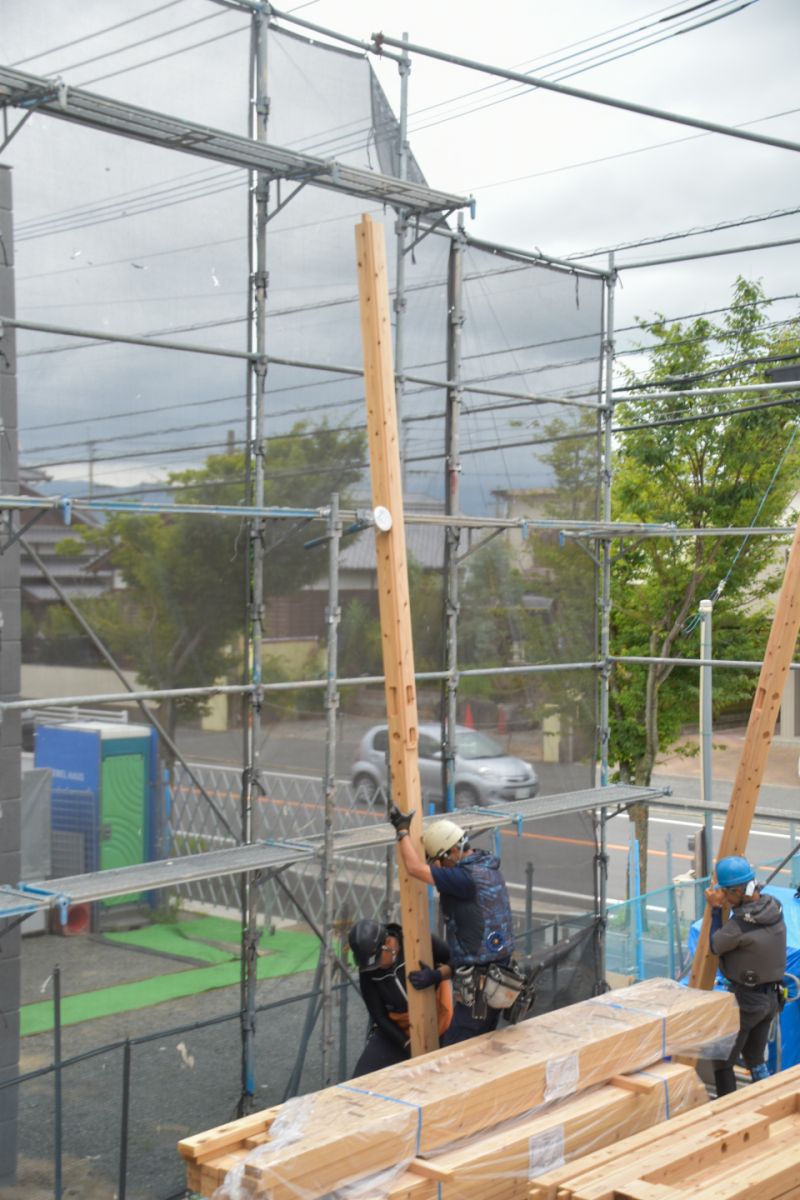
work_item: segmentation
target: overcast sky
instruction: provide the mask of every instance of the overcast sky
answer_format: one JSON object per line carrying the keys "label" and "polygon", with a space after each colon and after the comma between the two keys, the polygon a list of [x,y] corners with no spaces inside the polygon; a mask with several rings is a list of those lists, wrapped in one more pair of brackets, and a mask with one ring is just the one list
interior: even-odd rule
{"label": "overcast sky", "polygon": [[[466,228],[480,237],[561,257],[799,207],[800,155],[517,85],[414,55],[409,87],[411,147],[431,186],[476,197],[477,212]],[[168,154],[35,115],[0,156],[14,168],[19,313],[35,320],[132,332],[167,330],[216,321],[211,344],[241,346],[246,267],[242,176],[195,158]],[[705,4],[660,4],[634,0],[562,0],[559,4],[504,0],[500,4],[313,0],[291,11],[365,41],[376,31],[465,57],[558,80],[597,93],[800,142],[800,116],[795,84],[800,12],[796,0],[710,0]],[[72,85],[221,127],[245,131],[247,18],[206,0],[72,0],[3,0],[0,59],[37,75],[60,73]],[[77,439],[98,439],[96,477],[130,484],[163,477],[162,458],[115,465],[100,413],[120,420],[126,411],[192,404],[185,360],[121,350],[33,354],[65,342],[27,336],[19,369],[26,396],[20,415],[24,458],[41,463],[60,459],[46,448],[70,440],[65,404]],[[761,279],[780,319],[797,310],[800,248],[791,246],[638,270],[624,268],[630,261],[800,237],[800,218],[795,214],[617,253],[622,272],[616,307],[620,348],[631,346],[630,324],[657,312],[676,317],[726,305],[737,273]],[[313,226],[319,215],[302,196],[283,225],[275,223],[273,304],[347,295],[353,278],[338,278]],[[352,118],[344,99],[325,127],[326,81],[293,62],[295,93],[274,100],[270,137],[312,152],[357,160],[362,149],[347,144],[340,127]],[[201,367],[209,398],[241,394],[242,366],[205,359]],[[156,215],[135,215],[143,197],[165,187],[186,191],[193,179],[210,197],[172,205],[166,192]],[[290,285],[281,275],[283,244],[290,240],[311,274]],[[340,253],[349,260],[357,202],[336,198],[335,218],[345,227]],[[395,107],[400,90],[395,64],[370,59]],[[339,361],[352,362],[358,340],[339,348]],[[82,423],[76,388],[97,424]],[[303,133],[306,107],[317,123]],[[54,468],[55,475],[77,473],[68,465]],[[324,321],[315,328],[324,349]],[[73,211],[87,206],[83,224]]]}

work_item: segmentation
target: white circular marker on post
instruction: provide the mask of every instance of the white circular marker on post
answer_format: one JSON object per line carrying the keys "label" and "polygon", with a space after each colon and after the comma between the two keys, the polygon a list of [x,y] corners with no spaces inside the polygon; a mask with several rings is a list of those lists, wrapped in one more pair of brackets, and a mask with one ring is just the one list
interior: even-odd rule
{"label": "white circular marker on post", "polygon": [[373,518],[376,528],[381,532],[385,533],[390,531],[393,525],[393,519],[389,510],[383,506],[377,506],[373,511]]}

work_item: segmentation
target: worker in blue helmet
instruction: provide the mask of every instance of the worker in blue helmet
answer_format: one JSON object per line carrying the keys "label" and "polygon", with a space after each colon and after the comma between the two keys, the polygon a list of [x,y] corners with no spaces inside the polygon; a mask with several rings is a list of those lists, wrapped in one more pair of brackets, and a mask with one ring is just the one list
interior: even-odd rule
{"label": "worker in blue helmet", "polygon": [[[720,859],[716,867],[716,884],[705,891],[706,899],[712,907],[710,946],[713,953],[719,956],[721,969],[735,996],[740,1010],[740,1029],[728,1059],[714,1062],[715,1082],[719,1096],[736,1090],[734,1067],[741,1056],[754,1082],[769,1076],[765,1055],[771,1023],[783,1006],[782,978],[785,972],[787,935],[781,905],[774,897],[763,894],[747,858],[735,855]],[[731,909],[728,920],[723,922],[723,907]]]}

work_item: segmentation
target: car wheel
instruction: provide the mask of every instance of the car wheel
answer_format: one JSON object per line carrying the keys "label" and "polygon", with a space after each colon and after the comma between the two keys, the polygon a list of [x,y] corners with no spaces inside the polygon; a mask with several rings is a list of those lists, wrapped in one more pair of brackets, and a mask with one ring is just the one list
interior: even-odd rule
{"label": "car wheel", "polygon": [[479,798],[477,793],[474,788],[466,784],[462,784],[455,787],[455,808],[469,808],[479,806]]}
{"label": "car wheel", "polygon": [[378,789],[374,781],[369,775],[361,774],[356,777],[353,782],[353,793],[356,803],[363,804],[371,804],[376,796]]}

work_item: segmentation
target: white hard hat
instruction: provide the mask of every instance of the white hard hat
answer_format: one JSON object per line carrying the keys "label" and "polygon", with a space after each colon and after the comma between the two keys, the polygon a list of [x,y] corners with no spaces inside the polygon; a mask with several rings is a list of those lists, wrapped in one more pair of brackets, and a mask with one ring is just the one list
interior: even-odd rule
{"label": "white hard hat", "polygon": [[466,843],[466,835],[463,829],[454,822],[448,819],[442,819],[434,822],[424,830],[423,843],[426,855],[429,860],[434,860],[445,856],[449,850],[458,845]]}

